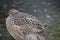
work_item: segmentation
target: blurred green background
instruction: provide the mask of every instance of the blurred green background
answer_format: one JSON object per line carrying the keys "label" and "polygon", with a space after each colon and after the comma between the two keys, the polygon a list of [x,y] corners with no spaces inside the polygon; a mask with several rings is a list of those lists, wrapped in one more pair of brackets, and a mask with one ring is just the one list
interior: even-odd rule
{"label": "blurred green background", "polygon": [[6,28],[5,22],[7,17],[8,17],[7,11],[11,8],[15,8],[20,11],[23,12],[30,14],[37,17],[43,24],[45,26],[46,32],[49,37],[54,40],[60,40],[60,0],[0,0],[0,40],[14,40],[13,36],[12,38],[11,36],[8,32]]}

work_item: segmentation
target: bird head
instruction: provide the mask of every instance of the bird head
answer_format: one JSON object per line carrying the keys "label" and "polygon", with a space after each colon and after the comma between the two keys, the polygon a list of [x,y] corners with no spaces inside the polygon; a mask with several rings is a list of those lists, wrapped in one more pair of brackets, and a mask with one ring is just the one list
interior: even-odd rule
{"label": "bird head", "polygon": [[8,12],[9,16],[13,16],[19,13],[19,11],[15,9],[10,9]]}

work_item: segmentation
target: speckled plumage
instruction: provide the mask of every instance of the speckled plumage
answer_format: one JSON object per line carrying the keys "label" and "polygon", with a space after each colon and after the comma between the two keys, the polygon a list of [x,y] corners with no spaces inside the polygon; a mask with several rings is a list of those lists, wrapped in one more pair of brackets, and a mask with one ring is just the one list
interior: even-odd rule
{"label": "speckled plumage", "polygon": [[13,37],[14,38],[17,40],[48,40],[48,38],[45,34],[44,29],[44,27],[40,21],[35,17],[31,15],[24,13],[22,13],[15,9],[11,9],[11,11],[10,9],[8,13],[9,15],[6,20],[6,23],[7,29],[9,32]]}

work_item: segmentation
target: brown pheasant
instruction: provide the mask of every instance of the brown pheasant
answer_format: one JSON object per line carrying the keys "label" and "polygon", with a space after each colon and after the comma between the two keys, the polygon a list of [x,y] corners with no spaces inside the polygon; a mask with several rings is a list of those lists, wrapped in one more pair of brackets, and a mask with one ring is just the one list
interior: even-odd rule
{"label": "brown pheasant", "polygon": [[44,27],[40,21],[35,17],[31,15],[24,13],[22,13],[15,9],[12,9],[8,11],[9,16],[7,17],[6,22],[7,29],[8,31],[15,40],[49,40],[44,31]]}

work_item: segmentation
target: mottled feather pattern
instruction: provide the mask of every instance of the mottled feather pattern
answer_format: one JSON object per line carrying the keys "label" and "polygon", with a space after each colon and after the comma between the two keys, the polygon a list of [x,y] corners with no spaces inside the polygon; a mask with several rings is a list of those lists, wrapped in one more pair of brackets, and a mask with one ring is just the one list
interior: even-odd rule
{"label": "mottled feather pattern", "polygon": [[[49,40],[46,38],[48,38],[45,33],[44,30],[44,28],[42,27],[44,27],[40,21],[35,17],[31,15],[24,13],[19,12],[18,10],[13,9],[8,12],[8,13],[12,14],[11,15],[10,14],[6,20],[6,23],[7,29],[12,36],[17,40]],[[14,12],[14,10],[15,10],[15,11]],[[13,16],[13,14],[14,14],[14,15]]]}

